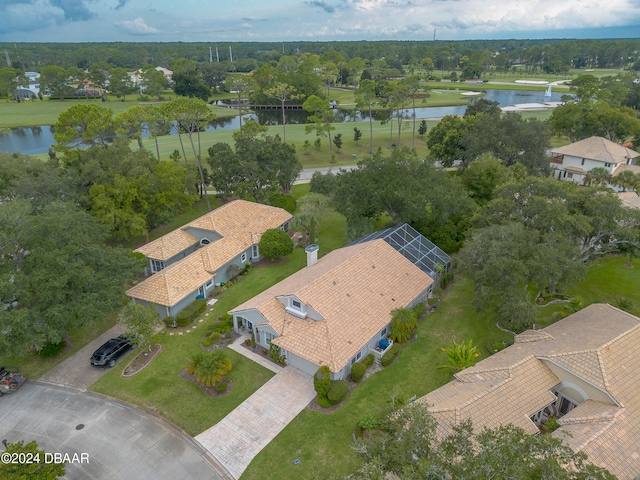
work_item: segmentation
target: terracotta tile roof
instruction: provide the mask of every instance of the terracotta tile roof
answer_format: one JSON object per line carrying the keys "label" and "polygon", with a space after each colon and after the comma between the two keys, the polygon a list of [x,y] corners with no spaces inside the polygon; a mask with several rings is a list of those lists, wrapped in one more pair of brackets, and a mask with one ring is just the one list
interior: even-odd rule
{"label": "terracotta tile roof", "polygon": [[182,229],[177,229],[159,238],[140,247],[134,251],[142,254],[149,258],[163,261],[167,261],[177,254],[198,243],[198,239]]}
{"label": "terracotta tile roof", "polygon": [[150,258],[166,261],[190,246],[198,242],[197,238],[188,233],[189,227],[215,232],[224,237],[241,238],[249,244],[258,243],[263,232],[271,228],[276,228],[292,218],[291,214],[282,209],[243,200],[235,200],[218,208],[167,234],[135,250]]}
{"label": "terracotta tile roof", "polygon": [[639,157],[640,153],[634,151],[630,149],[601,137],[593,136],[565,146],[550,149],[552,154],[568,155],[579,158],[584,158],[609,163],[619,164],[620,163],[626,163],[627,159]]}
{"label": "terracotta tile roof", "polygon": [[[273,343],[318,365],[327,365],[332,372],[339,372],[357,352],[391,321],[391,310],[407,306],[433,283],[432,279],[383,240],[376,240],[335,250],[323,257],[313,266],[304,268],[276,285],[234,309],[231,313],[238,313],[250,309],[257,309],[280,336],[274,339]],[[294,295],[302,302],[311,307],[322,316],[323,320],[301,319],[286,312],[284,306],[276,297],[284,295]]]}
{"label": "terracotta tile roof", "polygon": [[263,232],[272,228],[277,228],[293,217],[283,209],[241,200],[236,200],[220,207],[176,230],[136,250],[154,259],[166,260],[199,241],[186,231],[191,228],[215,232],[222,237],[201,248],[146,279],[126,292],[129,297],[147,301],[167,306],[173,306],[211,279],[218,270],[253,245],[258,243]]}
{"label": "terracotta tile roof", "polygon": [[608,469],[620,479],[634,479],[640,470],[640,356],[637,349],[640,344],[640,319],[609,305],[594,304],[536,333],[526,332],[516,337],[515,344],[483,360],[476,365],[457,374],[452,382],[418,400],[427,403],[442,426],[439,431],[443,435],[449,432],[451,427],[470,417],[477,427],[513,423],[532,433],[538,432],[529,417],[554,400],[549,390],[562,381],[545,365],[546,361],[559,365],[573,374],[609,393],[613,399],[610,404],[589,399],[560,419],[562,427],[554,432],[576,450],[583,450],[592,462]]}

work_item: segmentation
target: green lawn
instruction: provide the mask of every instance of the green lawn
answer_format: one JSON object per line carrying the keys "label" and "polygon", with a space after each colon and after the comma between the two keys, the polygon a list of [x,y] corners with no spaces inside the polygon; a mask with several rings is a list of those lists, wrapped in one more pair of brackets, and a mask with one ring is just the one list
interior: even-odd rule
{"label": "green lawn", "polygon": [[[9,102],[0,102],[0,128],[22,127],[52,125],[56,123],[60,114],[72,106],[80,104],[91,103],[110,108],[116,114],[123,112],[135,105],[142,104],[160,104],[156,101],[139,102],[136,96],[128,96],[126,103],[112,96],[108,102],[103,102],[99,100],[69,99],[63,101],[47,99],[26,101],[21,103]],[[236,116],[237,111],[225,108],[210,106],[211,112],[220,117]],[[170,91],[165,95],[167,100],[171,100],[174,96]]]}
{"label": "green lawn", "polygon": [[[278,478],[295,480],[304,479],[327,478],[331,475],[342,477],[354,471],[360,463],[352,448],[352,435],[360,418],[366,414],[377,414],[386,408],[391,398],[421,396],[446,383],[451,377],[450,370],[438,368],[446,362],[446,355],[440,350],[454,338],[459,341],[471,339],[480,347],[481,359],[492,353],[492,343],[499,341],[512,342],[512,337],[496,329],[493,315],[476,312],[472,305],[473,293],[471,282],[459,276],[446,294],[438,309],[420,322],[416,339],[404,348],[396,362],[372,376],[353,391],[342,407],[330,414],[305,410],[273,441],[256,457],[242,477],[243,480],[262,479],[266,470]],[[613,303],[622,296],[632,299],[636,306],[635,314],[640,313],[640,261],[634,261],[635,268],[625,267],[626,259],[621,257],[609,257],[597,261],[591,267],[587,278],[568,292],[582,299],[584,306],[598,301]],[[539,308],[539,325],[546,325],[552,322],[553,312],[562,310],[565,304]],[[296,457],[301,459],[298,465],[291,463]]]}
{"label": "green lawn", "polygon": [[[303,248],[296,248],[283,264],[256,267],[220,295],[218,302],[200,317],[203,321],[190,329],[164,330],[157,336],[157,341],[163,345],[162,351],[145,370],[130,378],[125,378],[120,375],[122,368],[118,367],[107,373],[90,389],[139,405],[165,417],[193,436],[216,423],[265,383],[274,374],[233,351],[227,349],[234,366],[232,376],[234,384],[231,393],[223,397],[209,398],[195,385],[181,378],[180,373],[187,365],[189,357],[200,350],[200,341],[205,329],[213,324],[214,320],[233,308],[306,266],[306,255]],[[322,255],[344,244],[345,219],[337,213],[321,221],[319,239]],[[294,186],[294,195],[299,196],[308,191],[308,185]]]}

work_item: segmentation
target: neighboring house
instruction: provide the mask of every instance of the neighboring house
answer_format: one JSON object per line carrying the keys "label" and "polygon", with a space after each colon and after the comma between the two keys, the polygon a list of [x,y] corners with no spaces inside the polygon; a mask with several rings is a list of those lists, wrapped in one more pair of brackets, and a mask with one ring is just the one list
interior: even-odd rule
{"label": "neighboring house", "polygon": [[170,82],[172,82],[172,79],[173,71],[170,70],[164,67],[158,66],[154,69],[162,73],[165,78]]}
{"label": "neighboring house", "polygon": [[268,229],[280,228],[286,231],[293,216],[283,209],[242,200],[236,200],[220,207],[181,227],[135,250],[148,258],[147,274],[152,275],[127,291],[127,295],[140,304],[153,305],[162,317],[175,316],[198,297],[206,298],[211,289],[227,281],[248,262],[260,261],[259,243],[262,235]]}
{"label": "neighboring house", "polygon": [[380,340],[388,338],[393,309],[410,307],[427,298],[433,287],[433,279],[382,239],[336,249],[317,261],[317,245],[307,247],[308,266],[231,311],[235,331],[251,330],[256,344],[268,349],[271,343],[279,347],[288,364],[313,375],[321,365],[329,366],[332,379],[343,379],[349,374],[352,364],[370,354],[380,357],[382,353]]}
{"label": "neighboring house", "polygon": [[640,154],[626,147],[610,141],[604,138],[593,136],[565,146],[551,149],[550,165],[553,171],[553,176],[559,179],[576,183],[583,184],[588,172],[595,168],[604,168],[613,176],[628,168],[636,172],[640,171],[640,167],[635,166],[635,160]]}
{"label": "neighboring house", "polygon": [[619,192],[617,195],[621,201],[622,205],[625,207],[640,209],[640,196],[636,192],[632,192],[626,191],[628,192]]}
{"label": "neighboring house", "polygon": [[640,336],[640,318],[606,304],[594,304],[541,330],[530,330],[516,336],[515,344],[456,374],[451,382],[419,399],[427,404],[438,422],[438,434],[443,436],[451,432],[451,427],[471,418],[476,429],[512,424],[531,434],[539,434],[539,426],[552,416],[557,417],[560,426],[552,435],[562,439],[576,451],[585,451],[591,462],[608,469],[621,480],[633,480],[640,471]]}

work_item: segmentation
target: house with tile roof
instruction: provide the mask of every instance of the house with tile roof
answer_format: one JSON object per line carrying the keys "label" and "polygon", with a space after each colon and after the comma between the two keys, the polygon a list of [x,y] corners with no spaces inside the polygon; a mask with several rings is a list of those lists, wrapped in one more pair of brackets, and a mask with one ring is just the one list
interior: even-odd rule
{"label": "house with tile roof", "polygon": [[231,311],[236,331],[251,330],[257,344],[267,349],[272,344],[279,347],[288,364],[312,375],[324,364],[330,368],[332,379],[343,379],[350,373],[351,365],[371,353],[380,351],[380,340],[388,338],[393,309],[410,307],[426,299],[433,289],[433,279],[381,238],[335,250],[317,260],[317,246],[307,247],[307,266]]}
{"label": "house with tile roof", "polygon": [[605,168],[613,177],[625,170],[631,170],[636,173],[640,171],[640,167],[635,165],[636,160],[640,153],[634,151],[629,148],[600,137],[593,136],[565,146],[551,149],[550,165],[553,171],[553,176],[558,179],[583,184],[588,172],[595,168]]}
{"label": "house with tile roof", "polygon": [[148,258],[147,272],[150,276],[127,291],[127,295],[139,304],[153,305],[162,317],[175,316],[198,297],[206,298],[210,290],[233,277],[248,262],[260,261],[259,243],[262,235],[266,230],[277,228],[287,231],[292,215],[284,209],[242,200],[235,200],[216,209],[183,226],[135,250]]}
{"label": "house with tile roof", "polygon": [[456,374],[453,381],[417,400],[427,404],[438,422],[438,435],[445,436],[464,420],[471,419],[476,429],[489,428],[510,424],[520,427],[530,434],[538,434],[549,417],[557,417],[560,427],[551,434],[562,439],[576,451],[584,451],[592,463],[608,469],[621,480],[633,480],[640,472],[640,350],[640,318],[606,304],[594,304],[541,330],[530,330],[516,336],[513,345]]}

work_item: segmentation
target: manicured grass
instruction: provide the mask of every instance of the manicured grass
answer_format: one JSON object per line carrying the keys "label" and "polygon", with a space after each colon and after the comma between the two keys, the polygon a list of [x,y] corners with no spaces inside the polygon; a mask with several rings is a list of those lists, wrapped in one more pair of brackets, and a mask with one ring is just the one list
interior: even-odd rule
{"label": "manicured grass", "polygon": [[62,356],[48,361],[42,360],[34,356],[32,357],[8,358],[0,355],[0,365],[18,366],[22,373],[28,378],[34,379],[38,378],[50,370],[75,353],[90,342],[115,325],[116,321],[115,317],[109,317],[102,322],[94,324],[86,325],[79,329],[69,333],[70,340],[72,344],[72,348]]}
{"label": "manicured grass", "polygon": [[[359,466],[360,462],[352,448],[352,435],[359,420],[366,414],[379,415],[389,407],[392,398],[408,400],[414,396],[419,397],[448,382],[452,374],[450,370],[437,367],[446,363],[446,354],[440,349],[450,344],[452,337],[459,341],[471,339],[480,347],[483,357],[489,354],[490,345],[499,340],[510,341],[510,336],[496,329],[492,317],[480,314],[471,307],[472,289],[470,282],[460,277],[446,295],[446,299],[434,313],[423,318],[418,327],[417,338],[405,346],[394,363],[373,375],[353,390],[343,406],[329,414],[306,409],[255,458],[241,479],[262,479],[267,470],[274,478],[289,479],[304,479],[327,478],[331,475],[341,477],[351,473]],[[297,466],[292,463],[295,458],[302,460]]]}
{"label": "manicured grass", "polygon": [[[187,365],[189,357],[200,350],[200,341],[205,329],[213,324],[214,320],[230,310],[306,266],[306,255],[303,249],[297,247],[284,263],[267,266],[256,267],[220,295],[217,303],[202,316],[203,323],[196,322],[189,329],[163,330],[157,337],[157,341],[163,345],[162,351],[146,369],[132,377],[126,379],[120,375],[122,368],[118,367],[106,373],[91,389],[141,406],[165,417],[192,435],[196,435],[216,423],[265,383],[274,374],[231,350],[226,348],[234,367],[231,374],[234,383],[232,391],[224,397],[211,398],[204,394],[198,386],[181,378],[180,373]],[[345,219],[336,213],[321,221],[319,240],[322,255],[344,244]],[[295,195],[300,195],[308,191],[308,185],[294,186]]]}
{"label": "manicured grass", "polygon": [[[498,341],[512,343],[513,338],[495,328],[495,316],[478,312],[472,307],[473,289],[471,282],[463,277],[458,276],[436,311],[419,322],[417,338],[406,346],[392,365],[373,375],[355,389],[339,409],[329,414],[304,409],[255,459],[243,475],[242,480],[262,479],[265,471],[278,478],[296,480],[347,476],[359,467],[360,461],[352,448],[352,435],[359,420],[366,414],[376,415],[388,408],[391,397],[408,399],[424,395],[449,381],[452,371],[438,367],[446,363],[446,356],[440,349],[450,343],[452,338],[461,341],[472,339],[479,348],[483,359],[492,353],[492,344]],[[635,314],[640,313],[640,261],[634,261],[635,268],[626,267],[627,258],[609,257],[597,261],[591,267],[587,278],[568,292],[582,299],[584,306],[598,301],[613,303],[622,296],[632,299],[636,306]],[[544,326],[552,323],[553,312],[561,310],[565,303],[540,308],[538,326]],[[296,465],[292,464],[294,458],[302,460]]]}
{"label": "manicured grass", "polygon": [[[99,100],[72,99],[58,100],[32,100],[18,103],[12,102],[0,102],[0,128],[54,125],[62,112],[74,105],[91,103],[109,108],[116,114],[123,112],[135,105],[154,104],[161,104],[157,101],[139,102],[135,96],[129,96],[125,102],[113,97],[107,103]],[[211,111],[219,117],[235,116],[237,111],[225,108],[210,106]],[[165,96],[167,101],[175,97],[170,91]]]}

